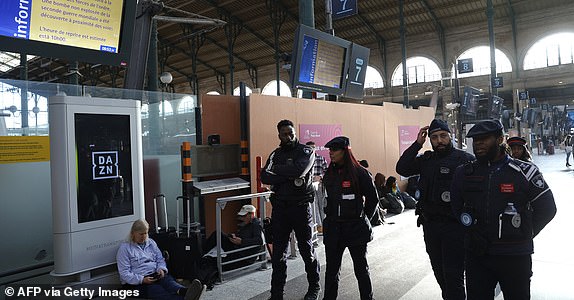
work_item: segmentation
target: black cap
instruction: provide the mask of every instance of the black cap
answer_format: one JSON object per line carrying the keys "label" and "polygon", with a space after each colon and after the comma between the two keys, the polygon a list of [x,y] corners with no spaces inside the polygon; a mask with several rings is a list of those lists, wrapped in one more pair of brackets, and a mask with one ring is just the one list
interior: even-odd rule
{"label": "black cap", "polygon": [[502,135],[502,134],[503,127],[499,120],[487,120],[478,123],[472,127],[469,131],[466,136],[470,138],[481,135],[490,134]]}
{"label": "black cap", "polygon": [[333,139],[326,143],[325,148],[334,149],[338,148],[339,149],[344,149],[350,147],[350,142],[348,137],[343,136],[339,136],[334,138]]}
{"label": "black cap", "polygon": [[524,146],[526,144],[526,140],[524,138],[520,137],[512,137],[507,140],[507,143],[509,146],[518,145]]}
{"label": "black cap", "polygon": [[438,119],[434,119],[431,123],[429,127],[428,132],[429,135],[433,133],[434,132],[442,130],[446,131],[450,133],[451,132],[449,128],[447,123],[445,121]]}

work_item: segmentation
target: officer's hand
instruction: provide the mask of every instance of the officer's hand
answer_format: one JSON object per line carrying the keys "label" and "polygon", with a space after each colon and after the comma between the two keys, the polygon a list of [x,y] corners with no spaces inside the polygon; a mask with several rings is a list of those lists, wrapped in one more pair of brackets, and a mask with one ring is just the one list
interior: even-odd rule
{"label": "officer's hand", "polygon": [[419,145],[423,146],[426,140],[427,135],[427,131],[429,128],[429,126],[426,126],[420,129],[416,140]]}

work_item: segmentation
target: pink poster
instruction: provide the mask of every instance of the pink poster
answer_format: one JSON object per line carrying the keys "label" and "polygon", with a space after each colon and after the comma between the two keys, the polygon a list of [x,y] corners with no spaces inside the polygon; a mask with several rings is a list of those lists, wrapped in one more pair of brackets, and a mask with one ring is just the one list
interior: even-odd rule
{"label": "pink poster", "polygon": [[404,151],[416,141],[420,127],[421,126],[400,126],[398,127],[399,135],[399,154],[402,155]]}
{"label": "pink poster", "polygon": [[342,135],[342,126],[339,124],[332,124],[328,125],[322,124],[299,124],[299,137],[300,143],[304,144],[309,141],[315,142],[316,146],[316,153],[322,156],[326,159],[328,164],[330,161],[329,154],[329,150],[323,146],[334,137]]}

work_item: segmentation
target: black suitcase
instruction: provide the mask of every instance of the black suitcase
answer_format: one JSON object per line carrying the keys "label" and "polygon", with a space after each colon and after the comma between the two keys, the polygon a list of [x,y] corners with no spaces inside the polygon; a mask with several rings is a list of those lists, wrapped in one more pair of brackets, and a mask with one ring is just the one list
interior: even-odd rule
{"label": "black suitcase", "polygon": [[[186,279],[190,280],[198,278],[199,274],[198,273],[202,252],[201,242],[202,240],[200,231],[196,228],[192,228],[190,224],[190,214],[189,210],[190,206],[190,199],[187,197],[178,196],[177,199],[178,204],[175,233],[168,235],[168,246],[170,253],[169,266],[171,275],[178,279]],[[183,201],[187,201],[188,213],[184,228],[180,228],[179,205],[181,199],[181,207],[183,207]]]}

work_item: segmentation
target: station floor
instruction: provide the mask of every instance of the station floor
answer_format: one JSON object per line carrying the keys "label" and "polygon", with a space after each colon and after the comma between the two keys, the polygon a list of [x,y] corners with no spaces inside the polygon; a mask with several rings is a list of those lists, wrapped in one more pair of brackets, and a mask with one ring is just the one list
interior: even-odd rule
{"label": "station floor", "polygon": [[[375,299],[398,300],[418,300],[441,299],[439,287],[434,278],[424,246],[422,229],[416,227],[416,217],[413,210],[408,210],[401,214],[387,218],[387,224],[374,228],[374,240],[368,245],[368,256]],[[534,161],[539,167],[553,192],[558,209],[556,217],[535,239],[535,253],[533,257],[533,276],[531,282],[532,300],[559,300],[574,299],[574,291],[572,287],[572,270],[574,270],[574,238],[572,220],[574,216],[574,168],[565,168],[565,152],[558,149],[555,155],[534,155]],[[268,269],[247,271],[242,275],[227,279],[221,284],[216,285],[211,291],[207,291],[202,298],[206,300],[217,299],[266,299],[270,296],[271,264]],[[302,299],[307,289],[307,283],[302,258],[288,259],[287,280],[284,299]],[[352,261],[347,250],[343,258],[338,299],[359,299],[358,286],[353,272]],[[321,285],[324,286],[325,257],[323,245],[321,241],[316,249],[321,265]],[[495,300],[503,299],[503,295],[499,292]]]}

